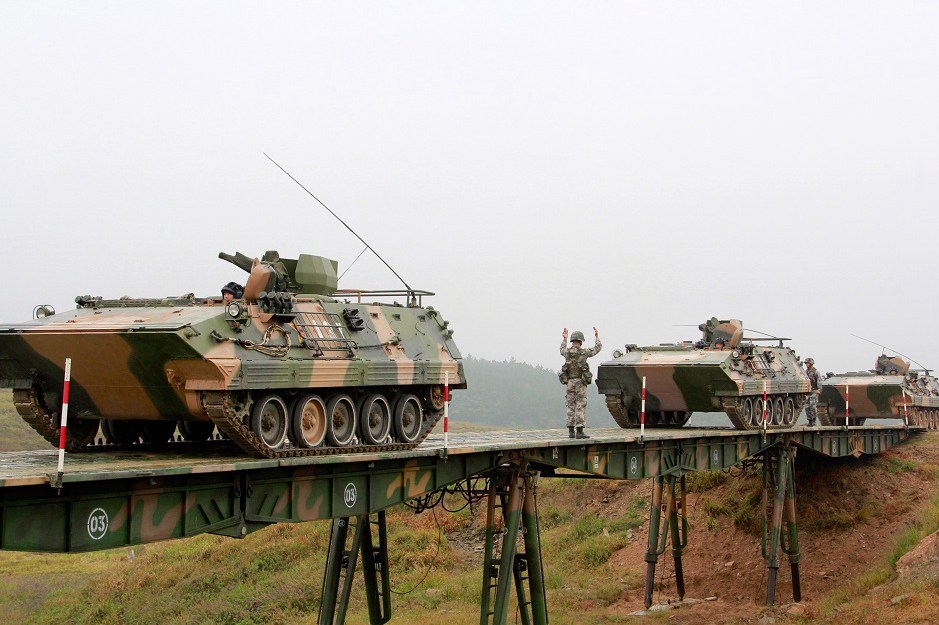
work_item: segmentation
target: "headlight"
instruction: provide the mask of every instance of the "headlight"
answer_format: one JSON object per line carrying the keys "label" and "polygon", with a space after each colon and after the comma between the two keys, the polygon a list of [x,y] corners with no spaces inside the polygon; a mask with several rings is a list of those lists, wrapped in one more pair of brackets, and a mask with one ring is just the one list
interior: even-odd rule
{"label": "headlight", "polygon": [[732,358],[735,359],[739,359],[740,357],[740,351],[736,349],[734,349],[731,353]]}
{"label": "headlight", "polygon": [[236,302],[232,302],[228,304],[226,309],[227,313],[231,318],[236,319],[242,314],[242,305]]}
{"label": "headlight", "polygon": [[623,356],[623,352],[617,349],[618,350],[614,350],[613,354],[613,358],[616,359],[617,359]]}

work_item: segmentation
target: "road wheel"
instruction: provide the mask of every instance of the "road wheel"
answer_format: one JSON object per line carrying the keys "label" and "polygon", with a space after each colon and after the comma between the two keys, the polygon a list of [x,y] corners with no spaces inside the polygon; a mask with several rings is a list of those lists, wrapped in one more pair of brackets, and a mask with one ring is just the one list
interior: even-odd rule
{"label": "road wheel", "polygon": [[423,413],[420,402],[416,396],[412,395],[404,395],[397,400],[395,407],[393,423],[396,436],[401,443],[412,443],[416,441],[420,434],[423,420]]}
{"label": "road wheel", "polygon": [[763,421],[764,402],[763,402],[762,398],[756,398],[753,403],[753,425],[757,427],[762,427]]}
{"label": "road wheel", "polygon": [[436,385],[428,387],[426,395],[427,395],[427,404],[432,411],[442,411],[444,407],[444,386],[440,385]]}
{"label": "road wheel", "polygon": [[251,415],[251,428],[253,432],[265,446],[271,449],[278,449],[283,446],[287,435],[288,424],[287,407],[283,400],[279,396],[272,394],[264,397],[255,403]]}
{"label": "road wheel", "polygon": [[381,394],[374,394],[365,397],[359,405],[359,427],[362,440],[367,444],[376,445],[384,443],[388,436],[391,428],[391,411],[387,400]]}
{"label": "road wheel", "polygon": [[327,420],[326,438],[332,446],[341,447],[348,446],[352,441],[356,432],[356,411],[354,403],[348,395],[340,394],[332,397],[327,404],[326,410]]}
{"label": "road wheel", "polygon": [[298,448],[313,448],[322,444],[327,432],[327,409],[324,400],[316,395],[307,395],[301,397],[294,403],[291,416],[291,424],[290,439]]}
{"label": "road wheel", "polygon": [[773,400],[773,413],[774,417],[773,422],[774,425],[785,425],[785,405],[782,397],[778,397]]}
{"label": "road wheel", "polygon": [[68,419],[67,428],[68,440],[79,446],[85,446],[94,442],[94,440],[99,430],[100,420],[95,418],[85,419],[78,418]]}
{"label": "road wheel", "polygon": [[185,441],[192,442],[202,442],[211,439],[216,425],[211,421],[180,420],[177,425],[179,431]]}
{"label": "road wheel", "polygon": [[155,444],[160,444],[168,442],[172,437],[176,428],[176,421],[144,421],[141,425],[141,437],[144,443]]}
{"label": "road wheel", "polygon": [[788,397],[784,401],[783,416],[783,424],[786,426],[791,426],[795,423],[796,417],[795,403],[792,398]]}
{"label": "road wheel", "polygon": [[139,424],[135,421],[127,420],[105,419],[102,428],[105,437],[109,443],[117,445],[128,445],[139,442],[141,431]]}
{"label": "road wheel", "polygon": [[756,425],[753,418],[754,412],[754,407],[752,398],[748,398],[744,399],[742,404],[743,406],[743,421],[747,426],[752,427]]}

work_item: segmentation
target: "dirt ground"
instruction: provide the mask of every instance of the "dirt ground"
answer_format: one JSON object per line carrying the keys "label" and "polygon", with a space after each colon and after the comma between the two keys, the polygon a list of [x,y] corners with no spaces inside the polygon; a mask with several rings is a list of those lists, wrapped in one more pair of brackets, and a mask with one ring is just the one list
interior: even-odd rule
{"label": "dirt ground", "polygon": [[[878,457],[830,461],[816,460],[804,453],[797,458],[796,482],[803,604],[793,607],[790,567],[787,557],[782,556],[776,595],[777,608],[766,608],[767,569],[760,548],[759,524],[761,483],[758,474],[731,474],[723,483],[699,493],[689,493],[688,504],[691,532],[683,557],[686,598],[711,600],[669,611],[669,623],[689,624],[774,621],[780,617],[813,619],[825,599],[839,589],[853,585],[855,580],[889,558],[901,534],[939,492],[935,468],[939,466],[939,434],[924,434]],[[614,482],[582,504],[598,514],[616,514],[635,495],[648,495],[649,484]],[[629,544],[612,555],[610,565],[628,575],[644,576],[647,525],[640,527]],[[670,547],[659,560],[654,598],[658,604],[677,600]],[[625,593],[608,609],[625,615],[643,609],[643,591],[640,586]],[[932,550],[919,558],[938,570]]]}

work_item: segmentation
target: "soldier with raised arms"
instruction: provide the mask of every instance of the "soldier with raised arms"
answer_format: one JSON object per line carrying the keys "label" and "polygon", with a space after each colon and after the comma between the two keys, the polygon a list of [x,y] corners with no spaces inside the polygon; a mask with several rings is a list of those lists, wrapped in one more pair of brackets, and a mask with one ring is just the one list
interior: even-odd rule
{"label": "soldier with raised arms", "polygon": [[817,410],[822,378],[818,371],[814,366],[814,358],[805,358],[806,374],[811,382],[811,392],[806,400],[805,411],[807,420],[810,427],[814,426],[817,418]]}
{"label": "soldier with raised arms", "polygon": [[602,347],[598,334],[598,330],[594,326],[595,342],[594,347],[587,349],[582,347],[584,340],[584,334],[579,331],[574,331],[570,336],[571,344],[568,348],[568,329],[564,328],[560,354],[566,359],[559,376],[561,383],[565,385],[567,390],[566,395],[567,424],[570,438],[584,439],[589,437],[584,433],[586,405],[586,390],[592,379],[592,374],[589,369],[587,359],[599,353]]}

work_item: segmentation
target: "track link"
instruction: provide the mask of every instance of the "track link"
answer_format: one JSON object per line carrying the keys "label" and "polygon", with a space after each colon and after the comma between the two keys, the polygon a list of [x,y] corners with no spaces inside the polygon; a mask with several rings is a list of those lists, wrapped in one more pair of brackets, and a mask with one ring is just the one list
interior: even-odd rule
{"label": "track link", "polygon": [[[43,402],[38,389],[34,387],[27,390],[21,389],[13,390],[14,404],[17,412],[28,425],[54,447],[59,447],[60,429],[54,421],[53,416],[46,407]],[[76,440],[71,432],[67,432],[66,443],[66,451],[73,452],[84,451],[88,445],[88,441]]]}

